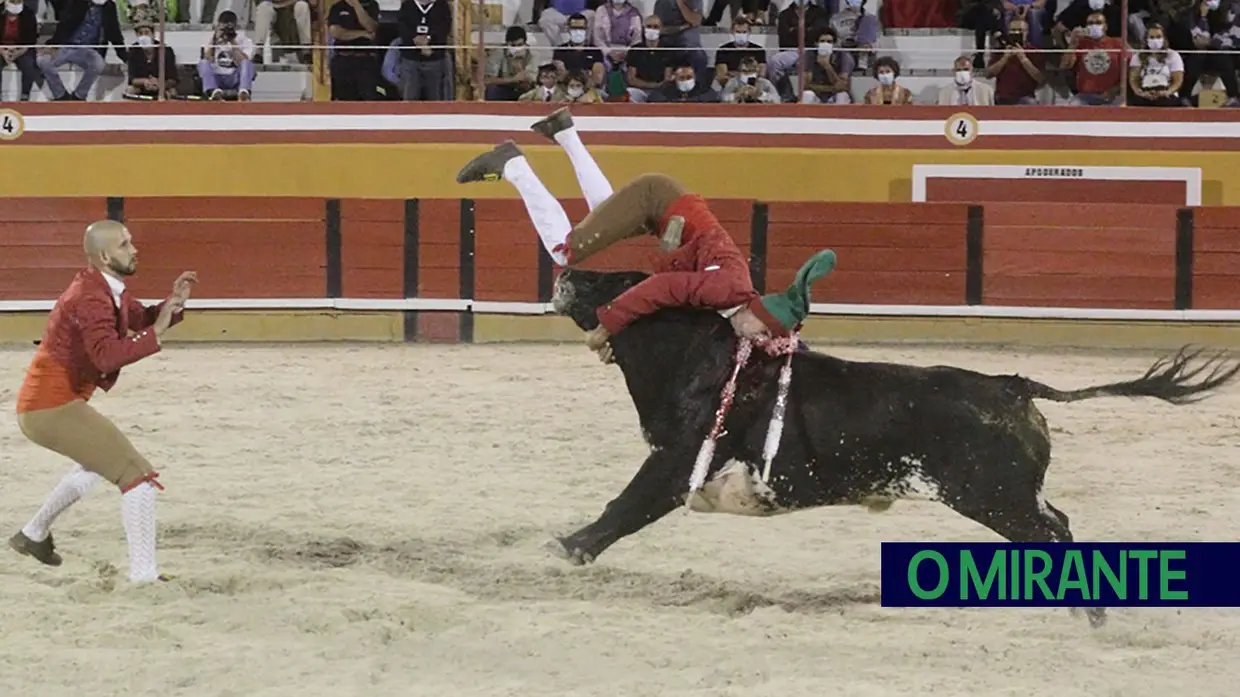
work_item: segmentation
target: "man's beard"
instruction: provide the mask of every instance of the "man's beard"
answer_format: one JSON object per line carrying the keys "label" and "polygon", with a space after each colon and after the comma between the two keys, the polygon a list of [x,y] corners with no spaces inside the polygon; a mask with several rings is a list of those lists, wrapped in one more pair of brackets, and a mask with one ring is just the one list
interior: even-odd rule
{"label": "man's beard", "polygon": [[132,260],[126,265],[124,265],[117,261],[113,260],[108,263],[108,268],[118,274],[124,276],[128,276],[133,275],[136,271],[136,261]]}

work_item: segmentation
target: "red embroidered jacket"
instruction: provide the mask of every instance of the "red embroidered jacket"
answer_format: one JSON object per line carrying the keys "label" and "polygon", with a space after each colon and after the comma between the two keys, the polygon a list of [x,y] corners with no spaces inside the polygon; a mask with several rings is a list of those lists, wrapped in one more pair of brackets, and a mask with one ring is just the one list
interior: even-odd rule
{"label": "red embroidered jacket", "polygon": [[659,230],[664,229],[670,216],[682,216],[685,222],[680,247],[657,261],[654,274],[596,311],[600,322],[612,336],[617,334],[638,318],[668,307],[689,307],[724,310],[759,300],[760,296],[753,287],[747,259],[711,211],[703,198],[695,194],[687,194],[678,198],[669,205],[658,225]]}

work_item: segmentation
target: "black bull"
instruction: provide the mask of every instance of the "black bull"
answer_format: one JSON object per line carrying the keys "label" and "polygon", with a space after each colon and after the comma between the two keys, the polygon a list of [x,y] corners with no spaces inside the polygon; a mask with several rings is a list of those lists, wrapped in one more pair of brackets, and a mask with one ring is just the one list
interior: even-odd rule
{"label": "black bull", "polygon": [[[881,510],[898,498],[938,501],[1013,542],[1072,541],[1068,517],[1045,499],[1042,486],[1052,450],[1047,425],[1033,399],[1069,402],[1103,396],[1152,397],[1177,405],[1195,401],[1234,378],[1240,368],[1217,354],[1194,365],[1198,352],[1160,360],[1138,379],[1064,392],[1019,375],[989,375],[949,366],[920,367],[890,363],[850,361],[805,350],[795,353],[783,434],[768,482],[761,482],[762,450],[774,404],[781,359],[769,358],[758,348],[738,378],[736,396],[717,444],[708,481],[692,503],[695,509],[746,515],[772,515],[823,506],[858,504]],[[712,311],[668,309],[640,319],[611,340],[615,363],[621,369],[651,451],[640,470],[594,522],[548,545],[548,550],[578,565],[591,562],[610,546],[684,505],[698,449],[712,425],[722,389],[733,367],[737,340],[728,322]],[[587,332],[598,324],[594,310],[648,276],[639,272],[603,273],[569,269],[556,282],[553,307]],[[1104,608],[1090,608],[1089,618],[1096,627],[1106,621]]]}

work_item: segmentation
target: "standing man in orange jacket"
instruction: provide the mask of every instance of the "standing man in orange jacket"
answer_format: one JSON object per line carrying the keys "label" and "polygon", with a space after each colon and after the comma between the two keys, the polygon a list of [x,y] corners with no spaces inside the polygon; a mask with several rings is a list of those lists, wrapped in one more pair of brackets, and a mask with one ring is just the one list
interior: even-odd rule
{"label": "standing man in orange jacket", "polygon": [[101,478],[118,487],[122,495],[122,518],[129,549],[129,579],[134,582],[168,580],[159,574],[156,562],[155,499],[158,473],[112,422],[87,403],[97,388],[107,391],[116,383],[121,368],[160,351],[163,333],[180,321],[197,274],[185,271],[175,282],[169,298],[149,308],[130,295],[123,280],[136,272],[138,255],[129,230],[121,223],[105,219],[87,226],[83,240],[89,268],[78,272],[51,311],[43,337],[17,396],[17,420],[22,433],[31,441],[78,463],[60,482],[28,524],[9,540],[12,548],[52,567],[62,564],[49,529],[56,518],[91,489]]}
{"label": "standing man in orange jacket", "polygon": [[606,361],[609,354],[608,339],[640,317],[667,307],[693,307],[716,310],[728,317],[738,335],[752,339],[783,333],[783,327],[765,311],[752,282],[746,258],[701,197],[664,174],[643,174],[614,192],[581,141],[566,107],[531,125],[531,129],[560,144],[569,155],[591,213],[574,227],[560,204],[538,178],[515,143],[508,141],[468,162],[456,176],[459,183],[507,180],[517,188],[544,246],[555,261],[563,266],[578,263],[623,239],[649,233],[656,234],[666,255],[658,260],[654,274],[598,310],[599,327],[586,334],[586,344]]}

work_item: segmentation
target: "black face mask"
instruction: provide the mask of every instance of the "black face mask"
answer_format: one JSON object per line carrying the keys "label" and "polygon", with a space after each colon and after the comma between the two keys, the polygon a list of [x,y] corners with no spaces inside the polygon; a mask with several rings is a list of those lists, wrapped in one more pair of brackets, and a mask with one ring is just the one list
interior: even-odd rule
{"label": "black face mask", "polygon": [[1017,44],[1022,44],[1024,39],[1023,33],[1017,32],[1010,32],[1008,35],[1008,39],[1010,43]]}

